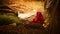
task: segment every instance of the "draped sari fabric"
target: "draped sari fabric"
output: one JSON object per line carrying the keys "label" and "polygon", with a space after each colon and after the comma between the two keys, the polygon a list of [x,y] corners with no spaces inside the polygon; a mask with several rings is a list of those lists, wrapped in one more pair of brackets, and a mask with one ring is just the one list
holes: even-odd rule
{"label": "draped sari fabric", "polygon": [[42,26],[44,24],[44,20],[45,20],[43,16],[40,11],[37,11],[36,15],[31,22],[32,23],[36,23],[40,26]]}

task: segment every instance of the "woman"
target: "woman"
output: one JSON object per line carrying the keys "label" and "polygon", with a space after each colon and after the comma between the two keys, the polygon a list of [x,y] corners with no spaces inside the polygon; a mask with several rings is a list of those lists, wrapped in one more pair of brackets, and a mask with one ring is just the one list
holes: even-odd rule
{"label": "woman", "polygon": [[37,11],[36,15],[31,22],[31,23],[35,23],[40,26],[43,26],[45,20],[43,16],[40,11]]}

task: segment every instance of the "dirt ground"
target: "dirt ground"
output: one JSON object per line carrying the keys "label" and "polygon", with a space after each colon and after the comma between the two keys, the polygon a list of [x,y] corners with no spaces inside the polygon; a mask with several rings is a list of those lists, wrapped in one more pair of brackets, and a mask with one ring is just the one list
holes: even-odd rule
{"label": "dirt ground", "polygon": [[0,26],[0,34],[45,34],[42,32],[45,30],[38,27],[32,28],[34,26],[31,27],[27,26],[26,28],[26,25],[21,24],[16,26],[10,25]]}

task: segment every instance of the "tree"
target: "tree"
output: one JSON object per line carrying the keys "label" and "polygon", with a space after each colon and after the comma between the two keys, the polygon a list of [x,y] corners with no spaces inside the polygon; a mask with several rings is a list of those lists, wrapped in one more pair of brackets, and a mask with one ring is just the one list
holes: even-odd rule
{"label": "tree", "polygon": [[[59,17],[60,17],[59,15],[59,12],[60,10],[59,11],[60,7],[59,6],[60,6],[60,2],[59,2],[60,0],[47,0],[45,2],[47,2],[47,3],[45,3],[45,11],[47,9],[48,12],[50,16],[50,18],[49,18],[49,24],[47,28],[48,29],[48,34],[59,34],[59,24],[60,24],[59,20],[60,18]],[[47,6],[49,4],[49,6]],[[51,3],[50,2],[51,2]],[[50,4],[49,3],[50,3]]]}

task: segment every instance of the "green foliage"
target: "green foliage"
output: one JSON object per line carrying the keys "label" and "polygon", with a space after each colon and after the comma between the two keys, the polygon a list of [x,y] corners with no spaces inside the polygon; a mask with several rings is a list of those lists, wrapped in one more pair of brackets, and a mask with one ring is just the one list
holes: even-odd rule
{"label": "green foliage", "polygon": [[0,15],[0,25],[5,25],[18,22],[18,20],[19,22],[18,17],[14,16],[12,16],[4,14],[5,15]]}

